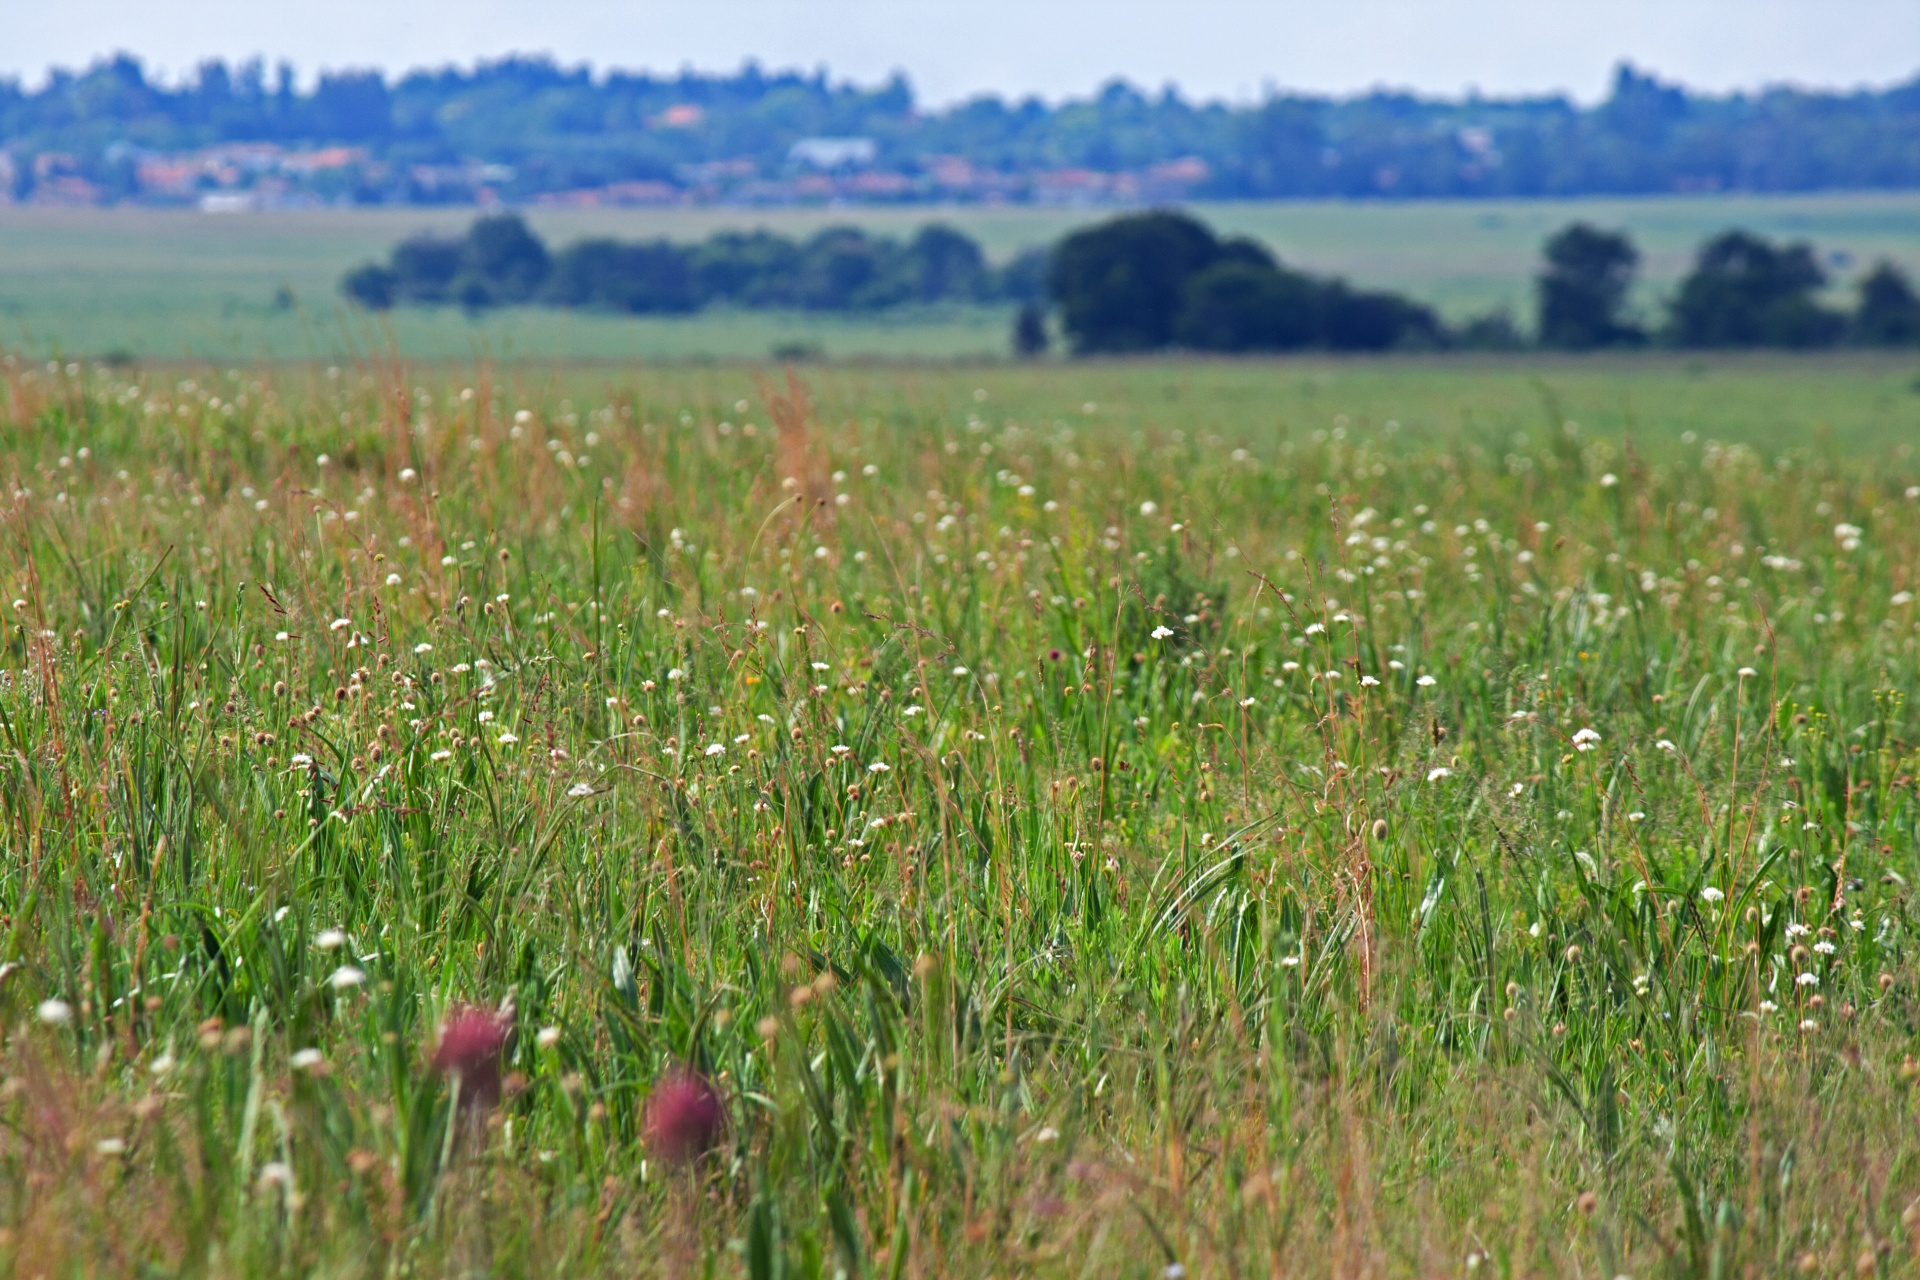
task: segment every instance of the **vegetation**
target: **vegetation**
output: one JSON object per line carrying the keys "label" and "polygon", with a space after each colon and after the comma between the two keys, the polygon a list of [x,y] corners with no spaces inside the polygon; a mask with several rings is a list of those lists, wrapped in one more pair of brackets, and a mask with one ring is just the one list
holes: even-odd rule
{"label": "vegetation", "polygon": [[[359,262],[386,260],[396,243],[422,233],[458,239],[472,223],[471,211],[398,208],[327,209],[229,217],[153,209],[57,210],[0,207],[0,344],[40,358],[81,358],[120,350],[142,359],[251,363],[261,359],[343,360],[389,341],[413,359],[473,359],[479,354],[523,360],[764,358],[775,344],[810,340],[833,358],[973,358],[1005,353],[1014,306],[956,303],[839,313],[715,308],[687,314],[538,307],[397,306],[372,324],[338,294],[342,274]],[[1192,207],[1220,235],[1256,238],[1297,269],[1347,279],[1360,289],[1392,288],[1435,308],[1465,343],[1469,322],[1505,314],[1505,339],[1534,331],[1534,282],[1543,242],[1570,221],[1629,233],[1644,258],[1631,293],[1629,319],[1655,330],[1698,244],[1732,225],[1745,226],[1774,240],[1813,239],[1834,282],[1825,301],[1850,307],[1862,274],[1884,257],[1911,274],[1920,267],[1920,195],[1814,196],[1522,202],[1246,202]],[[831,225],[858,225],[870,235],[906,241],[935,214],[915,206],[849,209],[527,209],[526,224],[551,248],[587,238],[696,244],[721,231],[764,228],[799,243]],[[980,244],[994,269],[1087,223],[1087,211],[1013,206],[946,207],[936,215]]]}
{"label": "vegetation", "polygon": [[[1426,349],[1512,350],[1526,345],[1508,313],[1495,310],[1449,330],[1432,309],[1389,291],[1362,291],[1282,266],[1264,245],[1245,237],[1218,238],[1210,228],[1182,212],[1160,211],[1120,216],[1064,237],[1053,253],[1047,283],[1076,354],[1147,352],[1172,346],[1213,352]],[[1883,260],[1861,282],[1857,313],[1848,317],[1819,300],[1830,282],[1809,242],[1780,246],[1745,230],[1717,234],[1699,248],[1693,268],[1666,304],[1668,323],[1656,336],[1681,348],[1824,347],[1847,341],[1883,346],[1920,343],[1920,300],[1902,269]],[[1543,246],[1544,267],[1536,280],[1539,345],[1574,351],[1643,345],[1650,335],[1626,313],[1640,253],[1628,236],[1576,221],[1553,234]]]}
{"label": "vegetation", "polygon": [[1121,216],[1067,236],[1052,253],[1047,285],[1078,355],[1151,351],[1177,344],[1191,350],[1233,352],[1293,350],[1310,347],[1375,351],[1414,345],[1439,346],[1443,328],[1431,309],[1391,293],[1356,291],[1340,280],[1322,280],[1283,267],[1265,247],[1247,238],[1218,239],[1208,227],[1184,213],[1159,211]]}
{"label": "vegetation", "polygon": [[1817,347],[1835,343],[1846,330],[1846,318],[1820,305],[1815,295],[1828,282],[1809,244],[1801,243],[1780,247],[1743,231],[1733,230],[1714,238],[1701,248],[1693,270],[1670,305],[1672,336],[1680,345],[1694,347],[1766,346],[1781,347]]}
{"label": "vegetation", "polygon": [[1624,315],[1634,274],[1640,262],[1640,253],[1625,234],[1601,230],[1577,221],[1554,234],[1544,245],[1545,266],[1537,281],[1539,342],[1546,347],[1575,350],[1639,344],[1646,335]]}
{"label": "vegetation", "polygon": [[[1810,243],[1803,241],[1782,246],[1738,228],[1718,234],[1699,247],[1692,269],[1666,304],[1668,323],[1660,337],[1682,348],[1816,348],[1849,340],[1874,347],[1920,344],[1920,302],[1905,271],[1882,260],[1860,282],[1858,307],[1851,317],[1819,301],[1830,281]],[[1573,350],[1640,344],[1647,333],[1622,315],[1640,255],[1628,237],[1575,222],[1555,235],[1545,245],[1546,266],[1537,281],[1541,345]]]}
{"label": "vegetation", "polygon": [[876,310],[903,304],[1032,298],[1045,254],[1023,255],[994,272],[975,241],[947,225],[928,223],[904,244],[851,226],[828,227],[800,243],[766,230],[716,233],[702,244],[684,247],[663,239],[635,244],[604,238],[582,239],[554,253],[513,213],[478,218],[460,239],[421,234],[400,243],[385,264],[365,263],[342,277],[342,292],[361,306],[383,311],[398,302],[459,305],[470,310],[510,304],[534,303],[634,313],[687,313],[715,303],[751,308],[852,311]]}
{"label": "vegetation", "polygon": [[1308,1275],[1457,1272],[1630,1275],[1911,1274],[1920,1165],[1914,1082],[1920,501],[1906,369],[1773,361],[1740,374],[1647,363],[1535,375],[1391,370],[1125,365],[835,375],[810,393],[735,370],[653,372],[619,383],[377,369],[143,373],[5,365],[5,599],[0,898],[0,1253],[17,1274]]}
{"label": "vegetation", "polygon": [[641,180],[688,192],[765,182],[805,170],[792,145],[812,135],[870,138],[879,167],[906,180],[879,188],[869,200],[1032,197],[1031,175],[1065,169],[1143,175],[1175,162],[1184,193],[1216,197],[1467,197],[1696,192],[1910,189],[1920,186],[1920,80],[1880,90],[1814,91],[1785,87],[1721,96],[1693,93],[1622,65],[1606,100],[1586,108],[1564,97],[1435,99],[1382,89],[1342,100],[1279,92],[1248,106],[1206,103],[1113,82],[1091,97],[1055,105],[985,96],[935,111],[921,108],[904,78],[866,87],[749,65],[735,75],[594,73],[533,57],[412,72],[390,81],[371,71],[324,71],[303,91],[290,68],[209,61],[180,85],[158,84],[137,60],[121,55],[80,71],[55,70],[40,89],[0,82],[0,145],[12,153],[18,195],[78,177],[111,201],[139,195],[143,156],[242,142],[359,147],[363,155],[298,177],[307,196],[370,203],[471,203],[482,189],[513,198]]}

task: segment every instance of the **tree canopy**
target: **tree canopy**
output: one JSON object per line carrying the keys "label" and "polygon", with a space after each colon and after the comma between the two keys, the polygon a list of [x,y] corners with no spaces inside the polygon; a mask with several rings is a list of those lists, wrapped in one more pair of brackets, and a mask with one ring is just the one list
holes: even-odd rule
{"label": "tree canopy", "polygon": [[[95,183],[108,199],[138,197],[142,156],[235,144],[360,148],[366,155],[314,182],[328,198],[389,202],[470,202],[481,184],[509,199],[637,181],[688,191],[727,183],[751,197],[754,184],[809,167],[794,145],[809,137],[856,137],[872,142],[872,166],[919,182],[876,188],[870,199],[1036,196],[1026,177],[1056,170],[1167,176],[1190,194],[1220,197],[1447,197],[1920,188],[1920,78],[1884,90],[1818,91],[1784,87],[1724,95],[1696,94],[1623,64],[1606,100],[1588,108],[1561,96],[1444,99],[1382,90],[1341,98],[1277,92],[1251,105],[1200,102],[1115,81],[1089,97],[1058,104],[984,96],[941,109],[922,108],[904,77],[867,86],[749,64],[736,73],[661,76],[563,66],[545,58],[515,56],[462,68],[419,69],[391,79],[368,70],[325,70],[305,89],[290,66],[209,61],[179,83],[160,83],[139,60],[121,55],[80,70],[56,70],[40,88],[0,79],[0,148],[10,153],[19,194],[69,171]],[[967,173],[1011,177],[978,184]]]}
{"label": "tree canopy", "polygon": [[1341,350],[1380,350],[1409,345],[1438,345],[1444,329],[1432,309],[1394,294],[1356,290],[1342,281],[1317,278],[1283,266],[1262,246],[1246,239],[1219,240],[1207,225],[1186,214],[1165,210],[1119,216],[1066,236],[1055,249],[1048,285],[1076,354],[1114,354],[1157,350],[1172,346],[1220,352],[1276,351],[1313,347]]}
{"label": "tree canopy", "polygon": [[1817,297],[1828,281],[1809,244],[1803,242],[1780,246],[1744,230],[1731,230],[1714,237],[1700,248],[1694,266],[1670,304],[1670,335],[1682,347],[1813,347],[1830,345],[1841,337],[1848,325],[1845,316],[1822,305]]}
{"label": "tree canopy", "polygon": [[528,303],[641,313],[685,313],[711,304],[832,311],[875,310],[913,302],[1030,300],[1036,291],[1032,261],[1018,258],[1003,271],[993,270],[972,238],[944,224],[928,224],[905,243],[850,227],[830,227],[801,242],[766,231],[722,232],[691,246],[663,240],[625,242],[604,238],[584,239],[552,252],[517,214],[480,217],[462,237],[418,236],[400,242],[384,263],[364,263],[342,277],[341,291],[358,304],[378,310],[400,303],[456,304],[469,309]]}
{"label": "tree canopy", "polygon": [[1577,350],[1634,343],[1645,339],[1640,329],[1622,319],[1640,254],[1626,234],[1604,231],[1579,221],[1562,229],[1546,242],[1543,252],[1546,264],[1537,281],[1540,343],[1544,346]]}

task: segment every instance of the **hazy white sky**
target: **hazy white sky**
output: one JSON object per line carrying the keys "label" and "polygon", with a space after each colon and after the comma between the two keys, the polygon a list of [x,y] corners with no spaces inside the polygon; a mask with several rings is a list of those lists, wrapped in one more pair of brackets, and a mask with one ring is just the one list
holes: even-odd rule
{"label": "hazy white sky", "polygon": [[1602,93],[1612,64],[1623,58],[1696,87],[1719,89],[1783,82],[1837,87],[1904,80],[1920,70],[1920,0],[756,0],[329,0],[325,4],[256,0],[0,0],[0,71],[37,84],[50,64],[74,66],[116,49],[139,54],[164,73],[177,76],[205,56],[288,58],[306,75],[321,67],[376,65],[393,71],[528,51],[601,67],[730,70],[750,56],[770,67],[826,67],[836,76],[871,82],[898,68],[909,73],[924,102],[942,103],[980,92],[1080,95],[1118,74],[1154,88],[1171,81],[1193,96],[1250,99],[1267,85],[1340,93],[1382,84],[1441,93],[1564,90],[1589,101]]}

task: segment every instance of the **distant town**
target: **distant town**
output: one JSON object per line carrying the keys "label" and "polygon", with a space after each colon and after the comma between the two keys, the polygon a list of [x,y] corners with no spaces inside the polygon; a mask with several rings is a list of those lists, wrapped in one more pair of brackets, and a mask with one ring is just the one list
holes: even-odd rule
{"label": "distant town", "polygon": [[870,161],[819,162],[818,156],[871,153],[871,138],[801,138],[790,148],[793,172],[767,175],[750,159],[680,165],[671,179],[630,179],[583,187],[527,192],[518,188],[516,166],[488,161],[401,164],[377,157],[366,147],[332,146],[298,150],[264,142],[220,144],[181,153],[127,149],[118,153],[131,163],[132,183],[110,187],[88,177],[76,155],[44,151],[23,162],[0,152],[1,203],[75,207],[123,203],[194,208],[213,213],[371,204],[502,206],[508,199],[538,207],[596,208],[713,204],[758,205],[936,202],[997,202],[1087,206],[1179,201],[1203,186],[1212,171],[1205,161],[1189,156],[1133,172],[1070,168],[1012,173],[979,168],[960,156],[931,157],[913,173],[873,167]]}
{"label": "distant town", "polygon": [[371,71],[326,72],[302,89],[291,67],[209,62],[180,84],[159,84],[137,60],[122,55],[77,72],[56,70],[36,89],[0,80],[0,201],[46,206],[153,205],[222,212],[345,205],[620,206],[950,203],[1123,206],[1202,198],[1449,198],[1920,187],[1920,79],[1885,90],[1830,93],[1781,88],[1754,94],[1699,95],[1622,65],[1606,101],[1586,108],[1563,97],[1436,99],[1385,90],[1339,99],[1274,93],[1254,104],[1201,103],[1116,82],[1089,98],[1057,104],[984,97],[935,111],[919,108],[904,77],[869,87],[749,66],[734,75],[597,73],[530,57],[388,78]]}

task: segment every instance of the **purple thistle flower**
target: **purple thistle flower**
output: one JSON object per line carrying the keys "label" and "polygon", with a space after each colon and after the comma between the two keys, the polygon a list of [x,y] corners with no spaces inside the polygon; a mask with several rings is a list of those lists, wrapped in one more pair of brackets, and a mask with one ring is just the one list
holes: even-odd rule
{"label": "purple thistle flower", "polygon": [[499,1099],[501,1084],[501,1057],[513,1031],[513,1019],[503,1012],[470,1005],[456,1007],[444,1021],[431,1064],[436,1071],[458,1076],[463,1102],[476,1107],[490,1107]]}
{"label": "purple thistle flower", "polygon": [[662,1159],[677,1163],[694,1159],[712,1148],[718,1140],[724,1124],[724,1112],[719,1094],[704,1077],[692,1072],[674,1072],[657,1084],[645,1107],[645,1135],[648,1146]]}

